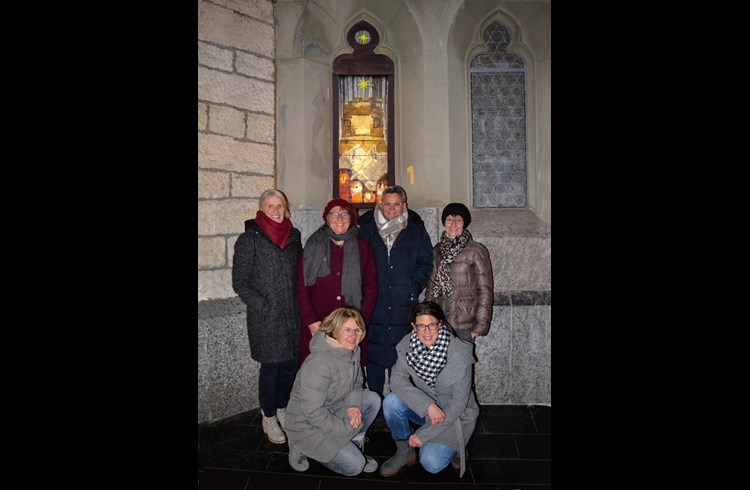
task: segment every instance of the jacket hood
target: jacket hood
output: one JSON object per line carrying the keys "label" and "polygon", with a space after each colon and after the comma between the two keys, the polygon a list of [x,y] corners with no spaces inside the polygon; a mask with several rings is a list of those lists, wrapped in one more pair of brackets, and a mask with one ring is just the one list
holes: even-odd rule
{"label": "jacket hood", "polygon": [[244,220],[245,230],[246,231],[258,227],[255,223],[255,219]]}
{"label": "jacket hood", "polygon": [[359,359],[360,353],[360,349],[359,345],[352,351],[349,350],[343,347],[333,347],[327,342],[325,333],[320,329],[313,337],[310,342],[310,350],[311,354],[316,353],[329,352],[337,356],[347,360],[353,360],[355,357]]}

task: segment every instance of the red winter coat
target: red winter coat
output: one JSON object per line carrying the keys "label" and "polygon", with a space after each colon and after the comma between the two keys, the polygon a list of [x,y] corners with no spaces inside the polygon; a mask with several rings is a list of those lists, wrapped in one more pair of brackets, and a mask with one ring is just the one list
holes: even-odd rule
{"label": "red winter coat", "polygon": [[[299,366],[310,353],[309,345],[312,335],[308,326],[317,321],[322,321],[329,314],[337,308],[348,305],[341,292],[341,277],[343,262],[343,248],[336,245],[331,240],[330,247],[331,274],[318,278],[313,286],[305,286],[304,277],[304,249],[299,258],[297,269],[296,289],[301,321]],[[360,310],[367,326],[369,325],[376,302],[378,291],[378,280],[375,259],[369,244],[360,237],[357,237],[359,249],[362,285],[362,301]],[[368,341],[367,337],[359,344],[362,352],[361,362],[362,366],[367,366],[367,351]]]}

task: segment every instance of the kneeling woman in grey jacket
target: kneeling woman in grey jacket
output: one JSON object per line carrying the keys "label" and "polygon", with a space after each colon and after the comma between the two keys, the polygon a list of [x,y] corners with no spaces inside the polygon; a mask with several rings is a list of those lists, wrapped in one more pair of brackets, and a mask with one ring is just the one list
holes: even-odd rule
{"label": "kneeling woman in grey jacket", "polygon": [[295,471],[306,471],[309,467],[309,456],[333,471],[346,476],[353,476],[363,472],[374,472],[379,466],[374,459],[363,454],[365,433],[376,417],[381,405],[380,395],[363,388],[362,371],[360,367],[360,344],[366,333],[365,323],[358,309],[351,307],[342,307],[335,310],[324,319],[320,329],[310,341],[310,354],[305,360],[296,376],[286,413],[285,428],[290,447],[289,454],[289,464]]}
{"label": "kneeling woman in grey jacket", "polygon": [[[397,453],[382,465],[380,474],[387,477],[394,476],[403,466],[416,464],[415,448],[420,447],[420,463],[429,473],[438,473],[450,464],[463,476],[466,464],[465,449],[474,430],[479,410],[472,384],[472,374],[474,361],[473,344],[456,336],[447,322],[440,306],[434,302],[427,301],[416,305],[412,311],[411,320],[412,332],[406,335],[396,346],[398,357],[390,378],[390,392],[383,402],[384,417],[390,429],[397,448]],[[421,427],[411,434],[410,421]]]}

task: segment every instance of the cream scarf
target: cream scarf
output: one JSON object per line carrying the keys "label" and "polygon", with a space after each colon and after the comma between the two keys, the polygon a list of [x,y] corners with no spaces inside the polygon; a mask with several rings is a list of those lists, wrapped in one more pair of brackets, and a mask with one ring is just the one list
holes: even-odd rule
{"label": "cream scarf", "polygon": [[390,220],[387,220],[382,213],[381,205],[379,203],[375,209],[374,215],[379,234],[386,245],[388,253],[390,256],[390,251],[397,237],[401,230],[405,229],[408,223],[408,209],[405,205],[402,214]]}

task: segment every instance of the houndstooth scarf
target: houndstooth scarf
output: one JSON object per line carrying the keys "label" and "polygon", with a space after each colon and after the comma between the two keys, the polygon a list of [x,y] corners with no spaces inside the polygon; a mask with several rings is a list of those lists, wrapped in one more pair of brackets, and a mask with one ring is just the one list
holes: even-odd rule
{"label": "houndstooth scarf", "polygon": [[441,325],[437,338],[431,347],[425,346],[420,340],[417,332],[413,330],[410,337],[409,348],[407,352],[407,364],[415,370],[420,378],[427,383],[430,387],[434,388],[437,377],[447,362],[447,356],[451,335],[448,329],[445,325]]}
{"label": "houndstooth scarf", "polygon": [[439,247],[441,258],[435,278],[435,286],[433,290],[434,297],[438,297],[442,295],[449,296],[453,290],[453,286],[450,274],[450,265],[454,262],[455,258],[463,249],[472,236],[468,230],[464,229],[462,233],[453,239],[448,238],[445,231],[442,232],[441,239]]}

